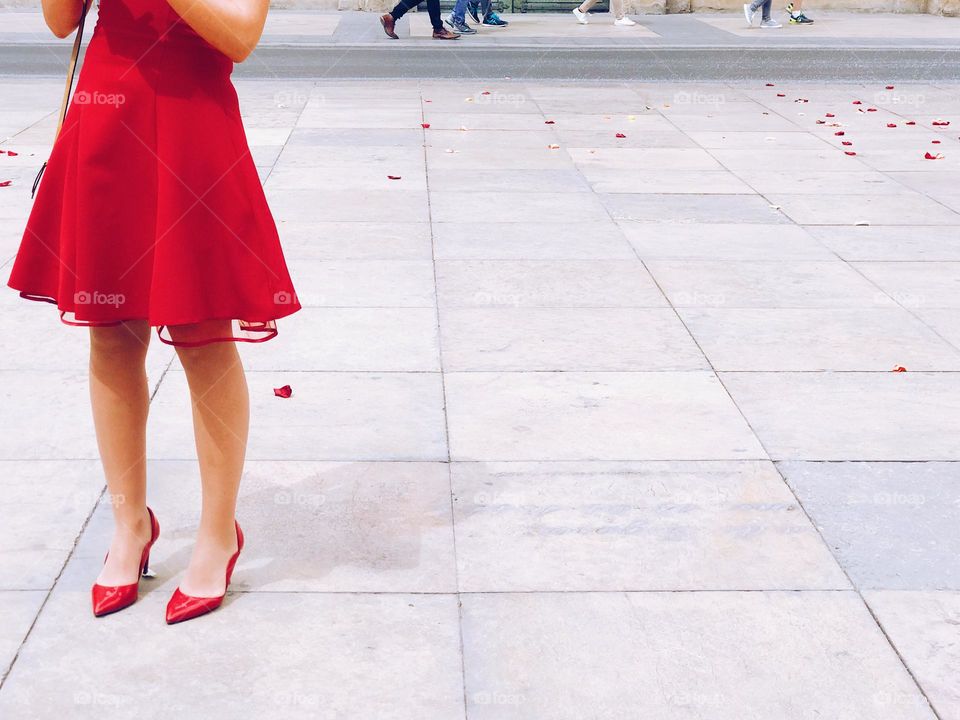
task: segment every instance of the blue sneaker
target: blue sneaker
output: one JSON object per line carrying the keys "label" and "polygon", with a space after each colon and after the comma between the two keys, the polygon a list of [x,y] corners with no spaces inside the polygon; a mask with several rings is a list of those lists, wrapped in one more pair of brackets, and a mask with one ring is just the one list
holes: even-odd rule
{"label": "blue sneaker", "polygon": [[495,11],[491,10],[484,16],[482,24],[492,26],[506,26],[510,23],[504,21]]}
{"label": "blue sneaker", "polygon": [[481,23],[481,19],[479,14],[479,10],[480,4],[479,0],[478,0],[468,2],[467,6],[467,10],[473,20],[477,23]]}

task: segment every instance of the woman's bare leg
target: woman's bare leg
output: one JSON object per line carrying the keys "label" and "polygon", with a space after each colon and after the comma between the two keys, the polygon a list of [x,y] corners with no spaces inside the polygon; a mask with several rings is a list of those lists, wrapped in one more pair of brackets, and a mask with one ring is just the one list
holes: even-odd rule
{"label": "woman's bare leg", "polygon": [[100,454],[110,496],[115,524],[114,534],[107,559],[97,580],[102,585],[112,586],[129,584],[138,581],[141,551],[150,538],[151,530],[146,505],[146,432],[149,398],[145,361],[151,331],[146,322],[128,322],[114,327],[95,327],[90,329],[90,388],[93,417]]}
{"label": "woman's bare leg", "polygon": [[[243,468],[248,434],[249,414],[249,400],[245,374],[234,342],[217,342],[197,347],[178,347],[177,352],[187,377],[192,403],[195,438],[200,468],[202,488],[202,507],[197,541],[187,570],[180,587],[185,594],[200,597],[214,597],[224,593],[225,571],[229,558],[237,550],[237,539],[234,522],[238,490]],[[212,321],[195,325],[169,328],[174,342],[186,342],[204,338],[230,336],[230,325],[225,321]]]}

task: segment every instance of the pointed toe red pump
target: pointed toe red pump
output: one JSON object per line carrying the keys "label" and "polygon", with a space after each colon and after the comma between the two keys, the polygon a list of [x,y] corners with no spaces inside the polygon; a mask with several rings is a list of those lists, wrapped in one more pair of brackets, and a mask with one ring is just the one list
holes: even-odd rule
{"label": "pointed toe red pump", "polygon": [[137,581],[130,584],[118,586],[106,586],[95,583],[92,587],[92,601],[93,613],[97,618],[117,612],[135,603],[138,598],[139,579],[147,574],[149,569],[149,557],[151,548],[159,536],[160,530],[159,524],[152,510],[147,508],[151,525],[151,537],[142,551]]}
{"label": "pointed toe red pump", "polygon": [[231,580],[233,571],[244,544],[244,537],[239,524],[235,522],[238,548],[228,562],[226,569],[226,579],[224,593],[215,597],[196,597],[185,594],[177,587],[168,603],[166,611],[166,624],[174,624],[186,621],[209,613],[220,607],[223,601]]}

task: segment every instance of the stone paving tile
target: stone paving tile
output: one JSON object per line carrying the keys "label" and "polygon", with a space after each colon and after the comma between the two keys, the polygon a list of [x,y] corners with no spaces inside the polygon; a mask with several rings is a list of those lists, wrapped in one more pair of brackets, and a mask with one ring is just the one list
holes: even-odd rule
{"label": "stone paving tile", "polygon": [[873,263],[864,262],[855,264],[856,268],[902,304],[909,307],[921,309],[934,308],[960,308],[960,262],[919,262]]}
{"label": "stone paving tile", "polygon": [[647,224],[624,221],[618,224],[642,260],[666,259],[682,260],[835,260],[836,256],[801,227],[788,225],[769,225],[748,223],[669,225],[664,223],[652,228]]}
{"label": "stone paving tile", "polygon": [[75,544],[90,510],[97,502],[105,483],[99,460],[58,460],[0,460],[0,486],[2,493],[0,504],[4,521],[0,526],[0,590],[22,591],[48,589],[52,587]]}
{"label": "stone paving tile", "polygon": [[960,376],[955,373],[884,372],[880,373],[749,373],[723,372],[721,377],[725,386],[772,458],[776,460],[886,460],[893,461],[960,460]]}
{"label": "stone paving tile", "polygon": [[484,224],[457,222],[432,224],[435,256],[439,260],[636,260],[636,255],[619,227],[612,222],[594,222],[526,222],[508,223],[498,222],[494,228]]}
{"label": "stone paving tile", "polygon": [[785,477],[842,566],[858,587],[871,589],[920,590],[960,590],[960,565],[956,562],[960,549],[960,488],[956,483],[958,467],[953,463],[922,462],[918,463],[814,463],[788,462],[780,465]]}
{"label": "stone paving tile", "polygon": [[322,222],[281,221],[278,228],[284,253],[290,267],[296,267],[302,259],[332,260],[431,260],[431,226],[425,222],[372,222],[347,220],[343,221]]}
{"label": "stone paving tile", "polygon": [[[457,591],[448,466],[438,462],[355,462],[250,461],[245,468],[236,515],[247,540],[230,589],[239,593],[284,592],[395,592],[440,593]],[[161,525],[161,537],[151,554],[151,568],[157,576],[149,581],[150,595],[167,596],[177,586],[188,564],[197,528],[200,497],[200,474],[194,461],[153,461],[149,462],[150,503]],[[108,503],[98,505],[57,586],[82,593],[97,574],[113,530]]]}
{"label": "stone paving tile", "polygon": [[38,613],[47,594],[46,591],[0,591],[0,612],[4,618],[4,622],[0,631],[0,677],[5,676]]}
{"label": "stone paving tile", "polygon": [[431,217],[438,222],[470,222],[474,223],[489,222],[492,208],[496,208],[495,215],[497,222],[601,222],[610,220],[606,210],[596,195],[582,192],[539,192],[526,194],[523,203],[519,204],[501,202],[503,196],[500,192],[479,191],[470,193],[471,202],[464,204],[464,194],[459,192],[438,191],[430,188]]}
{"label": "stone paving tile", "polygon": [[[167,628],[162,621],[167,594],[150,591],[130,609],[102,620],[89,614],[89,591],[55,591],[0,693],[0,716],[15,718],[38,717],[103,718],[140,718],[201,717],[216,720],[238,717],[316,718],[321,715],[371,720],[418,718],[462,720],[464,713],[456,599],[452,596],[285,593],[231,593],[223,609],[200,622]],[[200,649],[211,662],[195,662]]]}
{"label": "stone paving tile", "polygon": [[382,260],[318,260],[302,258],[290,263],[290,272],[299,301],[303,307],[391,307],[422,308],[435,306],[434,273],[430,261]]}
{"label": "stone paving tile", "polygon": [[716,370],[765,371],[888,371],[899,365],[917,371],[960,370],[960,352],[909,312],[899,308],[849,310],[765,308],[757,309],[681,308],[678,313]]}
{"label": "stone paving tile", "polygon": [[665,307],[667,302],[639,261],[591,260],[587,261],[444,261],[436,262],[438,295],[440,307]]}
{"label": "stone paving tile", "polygon": [[956,668],[960,666],[960,592],[916,592],[872,591],[865,594],[866,599],[881,625],[921,686],[942,720],[955,720],[960,717],[960,686],[956,681]]}
{"label": "stone paving tile", "polygon": [[439,343],[436,312],[433,308],[305,308],[294,315],[284,319],[280,325],[277,339],[261,346],[240,348],[245,369],[252,371],[369,371],[439,372]]}
{"label": "stone paving tile", "polygon": [[700,459],[757,459],[766,455],[713,373],[701,372],[589,373],[585,372],[541,373],[447,372],[445,378],[448,421],[452,460],[615,460]]}
{"label": "stone paving tile", "polygon": [[954,227],[944,226],[922,226],[863,226],[859,227],[809,226],[805,230],[846,261],[960,261],[960,235]]}
{"label": "stone paving tile", "polygon": [[752,261],[719,261],[665,260],[646,260],[646,265],[672,304],[679,307],[742,308],[855,308],[894,307],[894,300],[847,264],[839,261],[811,261],[789,260],[756,262]]}
{"label": "stone paving tile", "polygon": [[785,214],[798,224],[809,225],[852,225],[859,222],[867,222],[873,225],[960,225],[960,215],[933,200],[918,193],[910,194],[874,194],[872,190],[870,195],[809,194],[805,195],[767,194],[769,201],[775,205],[780,206]]}
{"label": "stone paving tile", "polygon": [[452,466],[460,587],[465,592],[546,591],[844,589],[850,584],[771,463],[745,462],[545,463],[456,463]]}
{"label": "stone paving tile", "polygon": [[[16,432],[9,431],[0,434],[0,460],[37,460],[75,458],[82,459],[94,459],[99,457],[89,418],[88,375],[86,369],[79,368],[69,372],[18,370],[0,371],[0,427],[16,428]],[[51,317],[50,322],[59,322]]]}
{"label": "stone paving tile", "polygon": [[[248,460],[444,460],[447,456],[441,381],[438,373],[350,373],[259,372],[247,374],[251,397],[251,421]],[[170,371],[151,405],[149,457],[159,459],[195,459],[192,430],[187,420],[190,416],[190,398],[183,373]],[[294,389],[290,399],[276,398],[272,389],[288,384]]]}
{"label": "stone paving tile", "polygon": [[817,716],[855,720],[933,720],[933,713],[859,598],[853,592],[671,593],[566,593],[468,594],[463,596],[463,630],[467,709],[470,718],[505,720],[578,720],[582,718],[674,720],[765,718],[800,720]]}
{"label": "stone paving tile", "polygon": [[775,209],[764,199],[758,196],[738,194],[689,195],[685,194],[612,194],[606,193],[599,196],[614,220],[664,224],[757,223],[788,223],[787,218]]}
{"label": "stone paving tile", "polygon": [[705,370],[709,368],[705,358],[674,312],[668,309],[602,308],[540,308],[496,307],[492,308],[452,308],[441,311],[441,331],[445,369],[451,371],[494,370],[526,371]]}

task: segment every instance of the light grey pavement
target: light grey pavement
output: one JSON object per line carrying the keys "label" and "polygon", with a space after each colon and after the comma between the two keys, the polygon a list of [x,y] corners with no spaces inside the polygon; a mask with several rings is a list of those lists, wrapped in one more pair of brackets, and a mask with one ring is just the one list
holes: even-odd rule
{"label": "light grey pavement", "polygon": [[[397,24],[400,41],[389,40],[382,31],[376,12],[277,10],[270,13],[262,42],[251,58],[236,69],[237,77],[354,79],[455,78],[472,81],[482,78],[662,81],[786,81],[869,82],[884,85],[891,81],[956,82],[960,75],[960,18],[919,14],[857,13],[816,10],[816,24],[769,30],[747,27],[741,13],[706,13],[635,16],[639,24],[633,27],[613,27],[609,13],[592,13],[590,25],[578,25],[569,13],[505,13],[509,28],[480,27],[478,34],[443,44],[433,40],[426,12],[411,12]],[[69,56],[69,42],[52,40],[37,10],[0,9],[0,75],[62,75]],[[776,6],[774,12],[781,18],[783,8]]]}
{"label": "light grey pavement", "polygon": [[[0,626],[0,718],[292,718],[448,720],[910,720],[960,720],[960,116],[957,85],[740,83],[306,82],[285,78],[238,82],[248,133],[305,310],[281,323],[276,341],[243,349],[253,397],[251,445],[238,513],[248,540],[225,608],[202,620],[167,628],[162,610],[189,557],[199,500],[184,376],[167,346],[151,347],[150,500],[164,529],[138,604],[99,621],[89,614],[89,592],[111,531],[87,404],[84,330],[61,326],[52,308],[0,292],[5,328],[0,337]],[[0,150],[0,181],[0,250],[6,278],[29,207],[29,183],[49,149],[61,87],[58,79],[0,80]],[[294,390],[286,401],[271,390],[286,383]]]}

